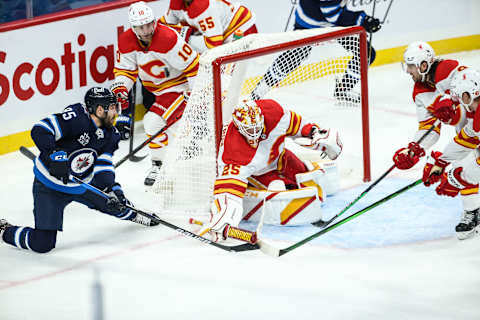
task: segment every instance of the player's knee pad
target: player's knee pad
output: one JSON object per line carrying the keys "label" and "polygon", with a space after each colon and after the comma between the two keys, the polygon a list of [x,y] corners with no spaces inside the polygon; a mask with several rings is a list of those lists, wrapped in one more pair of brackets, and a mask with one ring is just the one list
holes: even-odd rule
{"label": "player's knee pad", "polygon": [[33,229],[30,235],[29,245],[32,250],[38,253],[46,253],[50,251],[55,248],[57,231],[55,230],[45,230]]}
{"label": "player's knee pad", "polygon": [[165,121],[161,116],[154,112],[148,111],[145,115],[143,121],[144,128],[147,135],[153,135],[166,126],[166,122]]}

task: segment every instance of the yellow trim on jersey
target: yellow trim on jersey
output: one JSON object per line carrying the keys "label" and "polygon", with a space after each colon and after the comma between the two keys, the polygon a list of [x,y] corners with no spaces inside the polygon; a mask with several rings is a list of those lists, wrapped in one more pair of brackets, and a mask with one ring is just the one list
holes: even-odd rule
{"label": "yellow trim on jersey", "polygon": [[[264,185],[257,180],[251,177],[247,178],[248,182],[252,185],[253,185],[254,188],[259,189],[259,191],[262,191],[267,189],[267,186]],[[251,189],[250,187],[249,189]]]}
{"label": "yellow trim on jersey", "polygon": [[247,187],[247,183],[243,182],[243,181],[231,178],[232,179],[217,179],[214,184],[215,186],[223,184],[234,184],[242,187],[245,188]]}
{"label": "yellow trim on jersey", "polygon": [[235,189],[229,188],[222,188],[214,190],[214,194],[229,193],[237,196],[241,198],[245,197],[244,196],[244,192],[241,192]]}
{"label": "yellow trim on jersey", "polygon": [[291,115],[290,123],[288,128],[286,132],[286,135],[291,136],[296,135],[298,132],[302,119],[299,115],[292,111],[290,111]]}
{"label": "yellow trim on jersey", "polygon": [[223,44],[224,39],[223,35],[217,35],[219,36],[205,37],[204,36],[204,41],[208,49],[210,49],[220,45]]}
{"label": "yellow trim on jersey", "polygon": [[133,70],[135,71],[130,70],[114,68],[114,75],[115,77],[120,76],[125,76],[133,81],[136,81],[138,74],[138,70]]}
{"label": "yellow trim on jersey", "polygon": [[188,81],[184,74],[182,74],[182,75],[178,77],[164,82],[158,85],[150,81],[143,81],[144,86],[153,89],[153,92],[158,92],[184,83]]}
{"label": "yellow trim on jersey", "polygon": [[197,75],[198,71],[198,68],[197,70],[193,70],[199,63],[199,57],[201,57],[197,54],[196,58],[194,59],[190,65],[185,68],[183,72],[186,77],[192,77]]}
{"label": "yellow trim on jersey", "polygon": [[[467,135],[464,131],[464,129],[462,129],[457,135],[454,139],[455,142],[458,143],[458,144],[470,149],[475,149],[480,143],[480,139],[479,141],[478,137],[471,137]],[[475,140],[475,142],[470,142],[466,140]]]}
{"label": "yellow trim on jersey", "polygon": [[[246,7],[242,6],[240,6],[231,21],[224,33],[224,38],[226,38],[229,36],[236,30],[241,26],[251,19],[252,15],[250,11]],[[239,23],[238,20],[239,20],[241,15],[243,15],[246,10],[248,12],[244,19],[242,19]]]}

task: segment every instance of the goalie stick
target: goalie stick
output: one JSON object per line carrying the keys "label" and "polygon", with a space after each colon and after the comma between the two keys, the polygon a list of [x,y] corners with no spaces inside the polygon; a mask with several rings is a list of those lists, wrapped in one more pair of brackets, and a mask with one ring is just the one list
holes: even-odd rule
{"label": "goalie stick", "polygon": [[271,256],[279,257],[291,251],[316,238],[330,231],[331,231],[353,219],[363,214],[385,202],[414,187],[421,183],[423,179],[420,179],[408,185],[381,199],[361,210],[360,210],[344,219],[319,231],[308,237],[288,247],[283,249],[279,249],[269,244],[264,241],[259,242],[260,250],[265,253]]}
{"label": "goalie stick", "polygon": [[[341,211],[337,214],[327,221],[320,220],[320,221],[312,223],[314,225],[318,227],[323,227],[327,226],[350,208],[364,196],[372,189],[392,171],[393,171],[396,166],[394,164],[383,174],[356,198]],[[428,129],[416,143],[421,143],[433,130],[441,121],[437,119],[430,129]]]}
{"label": "goalie stick", "polygon": [[[233,252],[238,252],[255,250],[259,249],[259,244],[246,243],[234,246],[229,246],[214,242],[208,239],[199,236],[187,230],[154,216],[151,214],[136,208],[132,206],[127,204],[126,207],[145,217],[149,218],[154,221],[176,231],[177,232],[185,236],[213,246],[226,251]],[[70,176],[70,179],[82,185],[87,189],[91,191],[104,198],[110,198],[106,193],[74,176]],[[21,145],[20,152],[32,161],[36,158],[35,154],[25,147]]]}

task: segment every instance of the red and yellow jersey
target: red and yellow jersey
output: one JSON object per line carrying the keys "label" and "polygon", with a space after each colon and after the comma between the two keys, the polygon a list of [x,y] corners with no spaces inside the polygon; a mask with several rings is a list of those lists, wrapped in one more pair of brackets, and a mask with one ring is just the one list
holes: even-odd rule
{"label": "red and yellow jersey", "polygon": [[[416,111],[418,123],[418,130],[415,135],[414,140],[416,141],[434,124],[437,119],[431,112],[436,101],[440,100],[446,95],[450,94],[451,81],[454,75],[465,67],[463,66],[459,66],[459,62],[455,60],[443,60],[438,63],[435,72],[434,81],[433,85],[423,82],[416,82],[414,86],[412,96],[416,106]],[[466,112],[462,107],[458,106],[456,116],[451,125],[456,126],[457,132],[466,124]],[[434,139],[430,138],[422,140],[421,146],[428,149],[438,140],[438,135]],[[438,134],[440,134],[440,124],[433,130]]]}
{"label": "red and yellow jersey", "polygon": [[162,24],[158,23],[152,40],[148,46],[144,46],[142,42],[138,39],[131,28],[121,34],[119,38],[114,72],[115,78],[115,82],[122,82],[129,91],[138,77],[146,88],[154,94],[159,95],[168,92],[181,92],[189,90],[188,80],[195,77],[198,71],[199,61],[199,54],[194,50],[172,29]]}
{"label": "red and yellow jersey", "polygon": [[249,145],[245,138],[231,122],[228,127],[222,139],[217,160],[218,166],[218,170],[214,190],[215,195],[227,193],[243,198],[245,192],[248,184],[247,180],[250,176],[254,175],[258,176],[275,169],[280,169],[284,164],[279,161],[285,150],[285,138],[288,136],[292,137],[309,136],[312,123],[308,122],[295,112],[285,109],[273,100],[268,99],[256,101],[264,116],[264,129],[258,145],[255,149]]}
{"label": "red and yellow jersey", "polygon": [[185,7],[183,0],[170,0],[169,8],[166,14],[160,18],[160,22],[171,26],[178,25],[187,25],[192,27],[201,35],[191,37],[189,42],[200,52],[207,50],[233,40],[233,33],[237,30],[245,32],[255,24],[255,16],[249,9],[244,6],[237,3],[233,3],[223,0],[194,0],[188,8]]}

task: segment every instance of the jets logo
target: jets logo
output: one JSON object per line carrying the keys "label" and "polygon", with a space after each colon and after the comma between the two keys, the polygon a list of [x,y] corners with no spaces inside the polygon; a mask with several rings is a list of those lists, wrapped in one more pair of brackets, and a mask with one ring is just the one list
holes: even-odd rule
{"label": "jets logo", "polygon": [[85,177],[92,173],[95,162],[97,158],[97,154],[95,150],[87,148],[81,149],[76,151],[70,155],[69,159],[70,163],[71,171],[74,176],[81,178]]}

